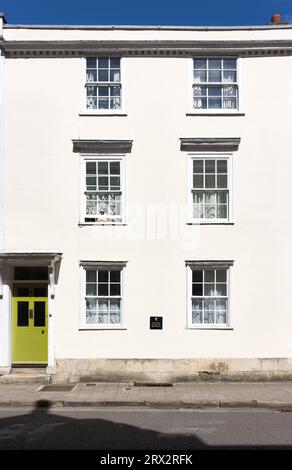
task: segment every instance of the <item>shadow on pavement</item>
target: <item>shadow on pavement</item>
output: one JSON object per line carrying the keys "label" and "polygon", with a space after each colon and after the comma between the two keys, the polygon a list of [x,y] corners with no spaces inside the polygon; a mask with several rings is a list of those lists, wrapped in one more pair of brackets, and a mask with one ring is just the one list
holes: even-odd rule
{"label": "shadow on pavement", "polygon": [[[30,413],[0,419],[0,450],[6,450],[84,450],[140,450],[155,449],[179,450],[246,449],[241,446],[231,447],[213,447],[206,444],[194,434],[185,434],[163,433],[134,426],[102,419],[76,419],[48,413],[50,405],[47,400],[40,400],[34,410]],[[291,449],[292,446],[258,446],[245,448],[248,449]]]}

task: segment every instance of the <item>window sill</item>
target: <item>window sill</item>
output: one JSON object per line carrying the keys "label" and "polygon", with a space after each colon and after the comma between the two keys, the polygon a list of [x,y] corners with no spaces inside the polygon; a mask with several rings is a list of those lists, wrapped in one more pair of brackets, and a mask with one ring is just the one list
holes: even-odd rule
{"label": "window sill", "polygon": [[79,227],[90,226],[127,226],[128,224],[120,222],[119,223],[109,222],[87,222],[81,222],[77,224]]}
{"label": "window sill", "polygon": [[127,113],[123,112],[88,112],[84,111],[79,113],[79,116],[99,116],[103,117],[108,116],[114,116],[123,117],[127,116]]}
{"label": "window sill", "polygon": [[109,330],[119,330],[117,331],[123,330],[127,330],[127,328],[122,326],[115,326],[117,327],[111,326],[104,326],[100,327],[95,325],[96,326],[89,327],[91,326],[85,326],[79,327],[78,331],[87,331],[91,330],[95,331],[104,330],[102,331]]}
{"label": "window sill", "polygon": [[227,116],[237,117],[238,116],[245,116],[245,113],[241,112],[213,112],[207,111],[205,112],[188,112],[187,111],[186,116]]}
{"label": "window sill", "polygon": [[235,225],[235,223],[231,221],[211,221],[213,222],[205,221],[191,221],[193,222],[188,222],[185,224],[190,225]]}
{"label": "window sill", "polygon": [[231,331],[235,329],[233,327],[223,326],[222,327],[218,326],[187,326],[186,329],[189,330],[229,330],[227,331],[231,330]]}

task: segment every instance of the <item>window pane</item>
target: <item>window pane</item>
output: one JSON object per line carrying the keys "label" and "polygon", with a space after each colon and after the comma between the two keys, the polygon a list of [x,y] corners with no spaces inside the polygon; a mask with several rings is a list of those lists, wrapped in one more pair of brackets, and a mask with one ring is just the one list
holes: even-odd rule
{"label": "window pane", "polygon": [[86,177],[86,186],[87,190],[96,190],[96,177]]}
{"label": "window pane", "polygon": [[86,81],[89,82],[96,82],[97,80],[97,72],[96,70],[88,69],[86,72]]}
{"label": "window pane", "polygon": [[104,81],[108,82],[109,80],[109,75],[108,70],[99,70],[98,73],[98,81],[102,82],[103,81]]}
{"label": "window pane", "polygon": [[205,207],[205,218],[209,219],[210,218],[215,218],[216,216],[216,210],[215,205],[206,204]]}
{"label": "window pane", "polygon": [[108,174],[108,162],[98,162],[98,171],[99,175],[104,175]]}
{"label": "window pane", "polygon": [[118,162],[110,162],[110,174],[113,175],[119,175],[120,173],[120,163]]}
{"label": "window pane", "polygon": [[86,162],[86,173],[87,175],[96,174],[96,162]]}
{"label": "window pane", "polygon": [[199,299],[192,299],[192,323],[202,323],[202,306],[203,300]]}
{"label": "window pane", "polygon": [[121,80],[120,75],[120,71],[118,70],[111,70],[110,73],[110,81],[113,82],[120,82]]}
{"label": "window pane", "polygon": [[227,271],[225,270],[216,270],[216,282],[226,282],[227,280]]}
{"label": "window pane", "polygon": [[208,188],[215,188],[215,175],[205,175],[205,187]]}
{"label": "window pane", "polygon": [[223,71],[223,82],[233,82],[233,83],[237,81],[237,75],[236,71]]}
{"label": "window pane", "polygon": [[108,57],[102,57],[98,58],[98,67],[101,68],[108,68],[109,66],[109,62]]}
{"label": "window pane", "polygon": [[195,219],[204,218],[204,205],[202,204],[194,204],[193,207],[193,218]]}
{"label": "window pane", "polygon": [[86,101],[86,105],[87,109],[97,109],[97,100],[96,98],[88,97]]}
{"label": "window pane", "polygon": [[217,187],[220,188],[227,188],[227,175],[220,174],[222,175],[217,175]]}
{"label": "window pane", "polygon": [[18,327],[22,327],[29,326],[29,302],[25,301],[21,301],[17,302],[17,325]]}
{"label": "window pane", "polygon": [[207,80],[207,72],[203,70],[195,70],[194,73],[194,81],[195,83],[206,82]]}
{"label": "window pane", "polygon": [[109,271],[107,271],[99,270],[98,273],[98,281],[101,282],[108,282],[109,279],[108,275],[109,277]]}
{"label": "window pane", "polygon": [[46,303],[43,301],[35,301],[34,304],[34,326],[37,327],[45,327],[46,325]]}
{"label": "window pane", "polygon": [[207,191],[206,193],[205,191],[205,202],[206,204],[210,204],[214,205],[216,202],[216,192],[211,191]]}
{"label": "window pane", "polygon": [[96,215],[97,211],[97,198],[96,194],[87,194],[86,197],[86,215]]}
{"label": "window pane", "polygon": [[215,299],[204,299],[204,310],[210,311],[214,311],[215,309]]}
{"label": "window pane", "polygon": [[86,295],[89,296],[96,296],[97,294],[97,285],[92,283],[87,283],[86,286]]}
{"label": "window pane", "polygon": [[192,295],[195,296],[202,296],[203,294],[203,284],[192,284]]}
{"label": "window pane", "polygon": [[230,97],[230,96],[232,97],[236,96],[236,87],[232,86],[224,86],[223,89],[223,96]]}
{"label": "window pane", "polygon": [[99,98],[98,101],[98,105],[99,109],[108,109],[109,107],[109,100],[105,98]]}
{"label": "window pane", "polygon": [[193,90],[194,96],[195,97],[199,97],[206,96],[207,94],[207,87],[205,86],[194,86]]}
{"label": "window pane", "polygon": [[203,188],[203,175],[194,175],[193,178],[193,187],[196,188]]}
{"label": "window pane", "polygon": [[110,109],[120,109],[121,107],[121,102],[120,98],[116,97],[115,98],[111,98],[110,101]]}
{"label": "window pane", "polygon": [[213,324],[214,322],[215,315],[213,311],[209,312],[210,311],[204,311],[204,323],[209,324]]}
{"label": "window pane", "polygon": [[208,173],[215,173],[215,160],[205,160],[205,172]]}
{"label": "window pane", "polygon": [[223,101],[223,108],[226,109],[236,109],[237,107],[237,99],[235,98],[224,98]]}
{"label": "window pane", "polygon": [[215,285],[214,283],[210,283],[206,284],[205,282],[204,287],[204,296],[215,296]]}
{"label": "window pane", "polygon": [[223,68],[226,69],[231,69],[236,70],[236,59],[223,59]]}
{"label": "window pane", "polygon": [[87,86],[87,96],[97,96],[97,87],[95,86]]}
{"label": "window pane", "polygon": [[198,160],[194,159],[193,162],[193,173],[203,173],[203,160]]}
{"label": "window pane", "polygon": [[205,59],[194,59],[194,68],[197,69],[206,69],[207,67],[207,60]]}
{"label": "window pane", "polygon": [[197,109],[207,109],[207,99],[205,98],[201,99],[195,98],[194,101],[194,108]]}
{"label": "window pane", "polygon": [[209,59],[208,66],[209,64],[209,69],[221,69],[222,65],[222,63],[221,59]]}
{"label": "window pane", "polygon": [[222,80],[221,71],[219,70],[210,70],[208,74],[209,78],[208,82],[221,82]]}
{"label": "window pane", "polygon": [[120,58],[115,57],[111,57],[110,60],[110,67],[113,68],[120,68]]}
{"label": "window pane", "polygon": [[120,282],[120,276],[121,272],[119,271],[110,271],[110,281],[113,282]]}
{"label": "window pane", "polygon": [[227,299],[217,299],[215,300],[216,310],[218,311],[227,310]]}
{"label": "window pane", "polygon": [[120,95],[121,88],[118,86],[111,86],[110,89],[111,96],[117,97],[121,96]]}
{"label": "window pane", "polygon": [[220,283],[216,283],[216,295],[219,296],[226,296],[227,294],[227,287],[226,283],[222,284]]}
{"label": "window pane", "polygon": [[203,203],[203,199],[204,193],[201,191],[197,191],[199,192],[194,192],[193,195],[193,203],[196,204],[201,204]]}
{"label": "window pane", "polygon": [[109,94],[109,87],[105,86],[102,86],[98,87],[99,96],[102,97],[107,97]]}
{"label": "window pane", "polygon": [[99,177],[98,180],[98,186],[100,190],[107,190],[108,188],[108,182],[109,178],[107,177]]}
{"label": "window pane", "polygon": [[227,161],[225,160],[217,160],[217,172],[220,173],[227,173]]}
{"label": "window pane", "polygon": [[109,294],[108,288],[108,284],[103,284],[99,282],[98,285],[98,295],[101,296],[108,296]]}
{"label": "window pane", "polygon": [[110,188],[113,189],[119,189],[120,187],[120,177],[110,177]]}
{"label": "window pane", "polygon": [[204,281],[207,282],[212,282],[212,284],[215,280],[215,271],[213,270],[205,270],[204,273]]}
{"label": "window pane", "polygon": [[227,320],[226,321],[227,316],[226,312],[222,311],[223,312],[216,312],[216,323],[225,324],[226,324]]}
{"label": "window pane", "polygon": [[87,58],[86,61],[86,67],[89,68],[96,68],[96,58]]}
{"label": "window pane", "polygon": [[111,300],[110,303],[110,323],[113,324],[119,324],[121,321],[121,315],[120,300]]}
{"label": "window pane", "polygon": [[114,284],[110,284],[110,295],[113,296],[119,296],[120,294],[120,284],[118,283]]}
{"label": "window pane", "polygon": [[209,87],[208,88],[208,96],[213,98],[214,97],[221,97],[222,93],[222,88],[219,86],[211,86]]}
{"label": "window pane", "polygon": [[193,270],[192,273],[192,282],[203,282],[203,271],[201,270]]}
{"label": "window pane", "polygon": [[222,204],[227,204],[228,200],[228,192],[226,191],[218,191],[217,194],[217,202]]}
{"label": "window pane", "polygon": [[208,101],[208,105],[210,109],[217,109],[221,108],[222,103],[220,98],[216,99],[218,98],[213,99],[215,98],[210,98]]}
{"label": "window pane", "polygon": [[218,205],[217,208],[217,217],[220,218],[225,219],[229,216],[228,215],[227,205]]}

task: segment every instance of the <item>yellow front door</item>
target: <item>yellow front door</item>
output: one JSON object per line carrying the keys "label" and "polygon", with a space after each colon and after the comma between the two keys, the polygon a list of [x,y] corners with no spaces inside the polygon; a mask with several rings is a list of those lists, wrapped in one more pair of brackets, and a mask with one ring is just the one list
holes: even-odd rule
{"label": "yellow front door", "polygon": [[12,314],[12,364],[47,364],[48,356],[48,305],[47,284],[40,285],[30,284],[14,284],[13,289]]}

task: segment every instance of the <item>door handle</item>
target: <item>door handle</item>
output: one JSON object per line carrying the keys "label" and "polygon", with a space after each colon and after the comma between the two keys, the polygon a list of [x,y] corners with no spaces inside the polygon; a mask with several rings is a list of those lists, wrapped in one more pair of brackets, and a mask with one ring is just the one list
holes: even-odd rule
{"label": "door handle", "polygon": [[43,331],[42,329],[41,334],[44,334],[44,330]]}
{"label": "door handle", "polygon": [[29,309],[29,318],[32,319],[33,319],[33,313],[34,313],[33,309]]}

